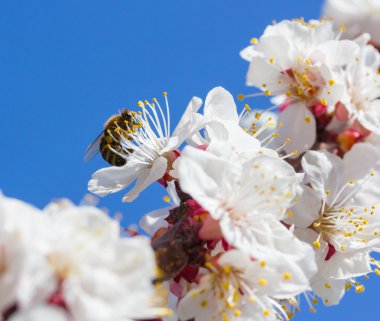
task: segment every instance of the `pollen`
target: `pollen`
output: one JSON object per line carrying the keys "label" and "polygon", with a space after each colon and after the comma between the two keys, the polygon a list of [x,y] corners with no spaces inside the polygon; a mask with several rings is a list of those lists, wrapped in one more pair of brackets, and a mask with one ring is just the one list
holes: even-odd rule
{"label": "pollen", "polygon": [[270,315],[270,311],[267,309],[263,311],[263,315],[265,316],[269,316]]}
{"label": "pollen", "polygon": [[225,265],[224,267],[223,265],[223,270],[226,274],[230,274],[231,272],[231,267],[229,265]]}
{"label": "pollen", "polygon": [[235,310],[234,312],[234,316],[237,317],[239,317],[241,315],[241,311],[239,310]]}
{"label": "pollen", "polygon": [[201,306],[202,308],[206,308],[208,303],[207,300],[203,300],[202,302],[201,300]]}
{"label": "pollen", "polygon": [[245,96],[244,94],[238,94],[237,97],[238,100],[240,101],[244,100]]}
{"label": "pollen", "polygon": [[250,41],[251,44],[258,44],[258,42],[259,42],[257,38],[252,38]]}
{"label": "pollen", "polygon": [[364,285],[360,285],[356,287],[355,292],[358,293],[362,293],[366,290],[365,289]]}

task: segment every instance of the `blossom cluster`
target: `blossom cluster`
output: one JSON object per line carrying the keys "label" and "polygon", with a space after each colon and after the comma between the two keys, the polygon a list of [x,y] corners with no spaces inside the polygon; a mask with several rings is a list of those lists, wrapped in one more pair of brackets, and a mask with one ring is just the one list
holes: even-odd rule
{"label": "blossom cluster", "polygon": [[[140,219],[140,227],[151,239],[133,232],[133,238],[123,235],[118,224],[97,208],[89,206],[78,207],[66,202],[53,203],[42,211],[16,200],[0,197],[0,306],[2,319],[14,321],[41,320],[91,321],[126,320],[262,321],[289,320],[305,305],[314,313],[320,300],[326,306],[336,305],[351,288],[357,293],[365,292],[363,281],[373,274],[380,275],[380,263],[372,255],[380,250],[380,54],[376,46],[380,42],[378,28],[379,1],[329,0],[325,6],[326,19],[306,21],[302,19],[286,20],[268,26],[260,37],[251,39],[250,45],[241,51],[241,57],[249,63],[246,81],[249,93],[237,95],[237,100],[224,88],[218,86],[209,92],[204,102],[198,97],[192,98],[173,131],[168,94],[163,92],[163,98],[139,101],[135,110],[124,110],[122,116],[110,119],[100,139],[107,141],[100,151],[107,151],[106,160],[112,155],[119,160],[94,173],[88,184],[89,191],[101,197],[126,190],[122,202],[132,202],[151,185],[157,182],[166,189],[168,207],[151,211]],[[254,109],[255,98],[259,96],[269,97],[273,105],[264,110]]]}

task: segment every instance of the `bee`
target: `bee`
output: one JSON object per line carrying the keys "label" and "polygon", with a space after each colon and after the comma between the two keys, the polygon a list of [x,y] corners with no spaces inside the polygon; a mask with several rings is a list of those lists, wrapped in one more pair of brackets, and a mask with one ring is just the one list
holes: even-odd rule
{"label": "bee", "polygon": [[103,159],[111,165],[114,166],[121,167],[127,163],[126,156],[134,150],[124,148],[121,143],[123,139],[133,140],[130,134],[138,128],[141,124],[136,117],[136,112],[125,109],[121,109],[118,114],[109,118],[104,125],[104,129],[87,149],[84,157],[85,161],[88,161],[95,157],[98,152],[102,155]]}

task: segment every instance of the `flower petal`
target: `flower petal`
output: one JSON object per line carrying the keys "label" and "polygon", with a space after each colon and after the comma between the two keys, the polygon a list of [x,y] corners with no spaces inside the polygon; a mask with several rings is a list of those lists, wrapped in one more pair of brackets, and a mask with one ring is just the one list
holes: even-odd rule
{"label": "flower petal", "polygon": [[167,169],[167,159],[163,157],[160,157],[154,161],[152,168],[143,170],[140,175],[137,179],[136,183],[132,189],[128,193],[123,196],[123,202],[131,202],[136,199],[143,190],[147,187],[152,184],[156,181],[163,177]]}
{"label": "flower petal", "polygon": [[290,142],[285,145],[284,150],[288,153],[293,153],[294,151],[298,151],[297,157],[304,152],[310,149],[314,145],[316,138],[316,123],[313,114],[303,104],[299,103],[300,104],[291,105],[280,113],[278,122],[285,124],[278,131],[279,135],[278,139],[282,142],[286,142],[286,139],[290,139]]}

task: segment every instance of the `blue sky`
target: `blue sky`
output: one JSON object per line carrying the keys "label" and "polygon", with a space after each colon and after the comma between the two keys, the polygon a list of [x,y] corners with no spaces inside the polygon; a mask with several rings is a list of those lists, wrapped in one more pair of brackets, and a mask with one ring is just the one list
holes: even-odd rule
{"label": "blue sky", "polygon": [[[87,182],[93,171],[106,165],[100,157],[87,164],[82,161],[87,146],[99,133],[105,120],[121,108],[136,106],[137,100],[158,97],[164,91],[168,91],[173,119],[177,121],[192,95],[204,98],[209,90],[218,85],[224,86],[234,94],[245,92],[244,81],[247,65],[239,56],[239,51],[247,45],[251,37],[258,36],[271,21],[303,16],[307,19],[319,17],[322,1],[278,0],[265,1],[249,0],[162,0],[111,0],[107,1],[93,0],[14,0],[0,2],[0,113],[0,187],[6,195],[23,199],[40,207],[55,198],[67,197],[78,203],[86,193]],[[365,321],[375,314],[376,289],[380,283],[374,279],[367,283],[367,292],[361,295],[349,294],[338,308],[321,309],[314,316],[306,311],[295,320],[323,321],[334,320]],[[120,203],[122,193],[102,199],[100,205],[109,208],[112,213],[120,211],[124,216],[123,224],[135,223],[143,214],[162,205],[163,190],[157,185],[144,192],[138,200],[131,204]],[[258,100],[259,106],[266,103]]]}

